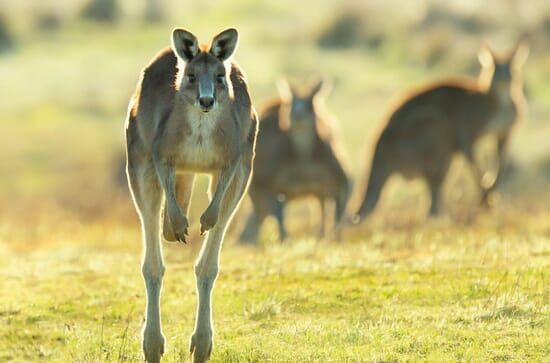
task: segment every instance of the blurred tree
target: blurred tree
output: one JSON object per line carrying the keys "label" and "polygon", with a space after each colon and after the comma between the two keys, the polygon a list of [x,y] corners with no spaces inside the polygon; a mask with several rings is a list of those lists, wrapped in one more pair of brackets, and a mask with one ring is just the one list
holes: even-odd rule
{"label": "blurred tree", "polygon": [[119,14],[119,9],[116,0],[91,0],[91,2],[83,9],[82,13],[82,17],[91,20],[96,21],[113,23],[117,21]]}
{"label": "blurred tree", "polygon": [[38,30],[44,32],[55,31],[59,29],[61,25],[61,18],[57,15],[53,13],[47,12],[41,12],[36,17],[35,25]]}
{"label": "blurred tree", "polygon": [[323,47],[329,48],[348,47],[355,45],[361,36],[363,25],[363,20],[360,13],[352,12],[345,12],[336,17],[326,28],[324,28],[318,36],[318,44]]}
{"label": "blurred tree", "polygon": [[442,25],[450,27],[464,33],[479,34],[488,30],[491,26],[490,22],[482,16],[484,14],[466,14],[454,11],[448,7],[437,5],[430,5],[425,16],[417,25],[417,29],[427,31],[439,25]]}
{"label": "blurred tree", "polygon": [[161,22],[164,18],[164,13],[162,3],[160,0],[146,0],[145,14],[144,15],[146,21],[151,22]]}
{"label": "blurred tree", "polygon": [[0,14],[0,53],[7,51],[12,49],[14,45],[14,41],[13,36],[9,29],[8,23],[6,19],[3,14]]}
{"label": "blurred tree", "polygon": [[345,8],[339,13],[321,30],[317,36],[317,44],[324,48],[348,48],[358,45],[362,45],[371,48],[376,48],[380,46],[383,41],[383,35],[376,31],[367,25],[367,21],[364,13],[359,9],[354,7]]}

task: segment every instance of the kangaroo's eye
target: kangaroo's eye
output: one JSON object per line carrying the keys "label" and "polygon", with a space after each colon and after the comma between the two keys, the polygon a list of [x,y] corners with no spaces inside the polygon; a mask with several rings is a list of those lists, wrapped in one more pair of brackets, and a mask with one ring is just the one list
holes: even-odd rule
{"label": "kangaroo's eye", "polygon": [[194,75],[190,74],[187,77],[189,83],[192,84],[196,81],[196,77]]}
{"label": "kangaroo's eye", "polygon": [[219,75],[217,75],[216,80],[217,78],[217,82],[220,84],[223,84],[225,79],[225,76],[221,74]]}

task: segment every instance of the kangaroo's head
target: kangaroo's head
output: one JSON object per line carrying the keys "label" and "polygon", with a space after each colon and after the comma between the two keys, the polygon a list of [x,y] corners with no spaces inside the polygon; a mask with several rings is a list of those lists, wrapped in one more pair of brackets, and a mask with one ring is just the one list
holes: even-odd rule
{"label": "kangaroo's head", "polygon": [[522,87],[522,68],[526,60],[529,53],[529,48],[524,42],[519,42],[507,55],[497,55],[487,46],[483,47],[478,54],[478,58],[482,67],[480,78],[480,82],[490,90],[499,93],[509,93],[512,87]]}
{"label": "kangaroo's head", "polygon": [[289,105],[284,111],[286,115],[282,115],[284,120],[284,126],[293,130],[309,130],[315,127],[317,116],[317,108],[322,100],[321,95],[327,93],[321,91],[326,90],[325,82],[321,79],[305,87],[299,87],[287,81],[281,81],[278,85],[280,96]]}
{"label": "kangaroo's head", "polygon": [[224,31],[214,37],[210,45],[199,45],[197,37],[184,29],[178,28],[172,32],[172,48],[178,59],[178,72],[177,83],[178,93],[187,102],[204,112],[208,112],[217,106],[232,97],[232,87],[230,79],[230,73],[231,65],[229,60],[235,51],[238,43],[238,34],[236,30],[231,28]]}

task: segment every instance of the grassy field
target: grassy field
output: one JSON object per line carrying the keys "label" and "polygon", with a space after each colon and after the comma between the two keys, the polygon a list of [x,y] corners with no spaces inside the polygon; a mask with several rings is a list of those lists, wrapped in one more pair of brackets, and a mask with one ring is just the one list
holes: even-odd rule
{"label": "grassy field", "polygon": [[[471,14],[450,5],[444,23],[427,27],[432,1],[403,6],[401,2],[366,1],[354,12],[362,18],[345,47],[319,46],[348,10],[335,0],[326,0],[311,13],[312,0],[295,3],[241,0],[194,3],[183,8],[174,1],[166,1],[169,14],[162,24],[144,24],[126,0],[121,2],[127,11],[118,24],[95,24],[78,20],[79,1],[46,0],[61,23],[55,30],[38,30],[35,22],[49,7],[37,9],[14,0],[5,0],[0,15],[6,15],[14,35],[13,50],[0,54],[0,272],[0,362],[140,362],[140,338],[145,297],[140,265],[141,251],[139,228],[124,182],[120,177],[124,114],[140,70],[158,49],[168,44],[171,27],[184,25],[205,41],[228,25],[237,26],[242,36],[236,58],[248,74],[255,106],[276,95],[274,82],[283,75],[302,77],[321,74],[333,80],[334,88],[326,103],[338,120],[355,181],[362,180],[365,151],[393,99],[406,88],[444,75],[476,74],[475,55],[484,38],[504,50],[523,32],[529,33],[533,51],[525,70],[530,116],[513,137],[510,154],[513,164],[492,210],[478,210],[471,179],[463,160],[457,159],[445,187],[445,215],[436,219],[425,219],[429,199],[422,183],[391,180],[375,215],[362,225],[346,230],[343,243],[313,240],[318,211],[313,203],[298,203],[290,208],[288,224],[292,237],[283,245],[277,243],[273,220],[263,230],[261,247],[240,247],[233,239],[249,208],[246,199],[223,249],[221,272],[214,291],[215,344],[212,362],[303,362],[486,361],[550,362],[550,54],[544,46],[550,38],[548,4],[535,0],[529,8],[510,0],[490,12],[480,4]],[[192,330],[196,301],[193,262],[200,247],[197,218],[205,207],[205,184],[203,178],[195,193],[191,216],[192,234],[189,245],[164,244],[167,268],[162,303],[167,362],[188,361],[187,340]],[[397,22],[386,25],[388,14]]]}
{"label": "grassy field", "polygon": [[[410,228],[378,228],[349,235],[346,243],[338,244],[303,239],[293,240],[282,246],[272,244],[260,249],[226,246],[222,259],[222,269],[214,295],[214,316],[216,335],[213,362],[418,361],[547,361],[550,356],[550,309],[549,301],[550,267],[549,213],[533,213],[529,218],[501,215],[482,216],[476,225],[457,226],[453,222],[441,220]],[[114,223],[84,226],[66,225],[47,232],[47,242],[9,235],[23,249],[16,252],[3,250],[1,256],[3,292],[0,296],[0,360],[19,362],[37,361],[84,362],[138,361],[141,357],[139,342],[144,296],[140,270],[138,228],[122,228]],[[196,241],[189,246],[165,245],[167,269],[163,292],[163,318],[167,344],[166,359],[170,362],[187,361],[187,338],[192,329],[195,299],[192,259],[198,248]],[[47,247],[37,249],[24,245],[40,241]]]}

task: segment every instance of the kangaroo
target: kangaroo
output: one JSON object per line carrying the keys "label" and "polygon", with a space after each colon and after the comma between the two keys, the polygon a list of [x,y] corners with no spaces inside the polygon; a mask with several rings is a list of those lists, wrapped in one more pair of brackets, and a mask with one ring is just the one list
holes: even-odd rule
{"label": "kangaroo", "polygon": [[[387,122],[381,132],[375,146],[369,174],[366,179],[366,190],[354,218],[358,222],[370,214],[374,209],[379,199],[384,184],[392,174],[399,173],[407,178],[421,177],[426,180],[430,190],[431,198],[430,215],[437,215],[440,211],[440,196],[442,184],[454,154],[461,153],[465,156],[471,166],[477,183],[481,191],[481,205],[488,205],[490,195],[499,181],[506,149],[513,127],[525,116],[526,104],[522,90],[523,86],[521,69],[528,55],[528,46],[519,42],[508,56],[502,57],[497,56],[487,47],[482,48],[478,56],[482,67],[478,80],[457,79],[439,82],[410,93],[391,113]],[[474,144],[481,137],[488,134],[497,138],[497,150],[498,170],[493,180],[488,180],[474,160]]]}
{"label": "kangaroo", "polygon": [[210,202],[200,219],[200,231],[207,234],[194,268],[197,284],[198,302],[194,332],[190,338],[190,349],[195,363],[208,361],[212,348],[213,336],[211,294],[218,273],[220,249],[227,227],[249,184],[257,132],[257,117],[249,96],[245,76],[236,63],[231,60],[238,43],[238,32],[234,29],[228,29],[215,36],[210,45],[199,45],[197,37],[184,29],[178,28],[172,32],[172,47],[160,51],[143,71],[134,94],[130,101],[126,124],[127,175],[135,206],[141,221],[144,249],[142,270],[147,296],[142,346],[146,362],[159,362],[164,352],[165,339],[162,333],[160,310],[160,298],[164,268],[160,239],[160,223],[163,200],[165,204],[162,230],[165,240],[186,242],[189,224],[186,215],[189,207],[195,173],[210,173]]}
{"label": "kangaroo", "polygon": [[259,139],[254,168],[254,173],[248,193],[252,202],[253,210],[249,216],[240,238],[241,242],[257,243],[259,228],[266,217],[271,214],[277,218],[280,241],[284,240],[287,234],[284,224],[284,208],[288,200],[306,196],[314,196],[320,201],[322,217],[318,236],[323,237],[325,233],[325,206],[327,199],[335,202],[334,221],[333,225],[336,238],[340,238],[340,224],[350,192],[350,181],[344,166],[341,148],[331,126],[330,117],[323,112],[323,99],[322,94],[323,80],[304,90],[291,85],[285,81],[280,83],[280,97],[267,103],[260,117]]}

